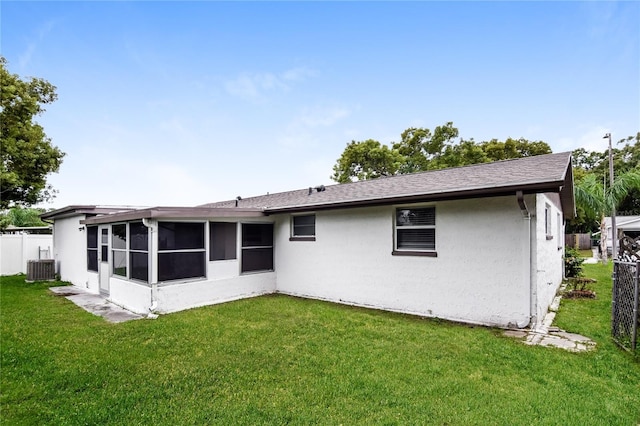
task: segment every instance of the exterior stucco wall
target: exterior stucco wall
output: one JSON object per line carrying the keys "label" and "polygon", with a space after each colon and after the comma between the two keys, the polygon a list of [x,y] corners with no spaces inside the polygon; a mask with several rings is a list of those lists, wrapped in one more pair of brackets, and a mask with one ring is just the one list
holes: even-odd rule
{"label": "exterior stucco wall", "polygon": [[362,208],[321,212],[316,213],[316,241],[290,241],[290,215],[279,215],[276,230],[276,270],[278,274],[277,288],[279,292],[300,296],[474,323],[503,326],[527,326],[530,318],[530,291],[528,245],[528,226],[514,196],[432,203],[436,208],[436,258],[415,256],[392,256],[395,206]]}
{"label": "exterior stucco wall", "polygon": [[244,275],[230,278],[215,280],[197,281],[158,286],[157,297],[158,306],[156,311],[160,313],[167,313],[234,300],[271,293],[276,290],[276,272],[266,272]]}
{"label": "exterior stucco wall", "polygon": [[[535,235],[532,240],[534,257],[533,256],[534,265],[533,269],[536,293],[534,297],[536,301],[536,323],[541,324],[554,297],[563,279],[564,231],[562,215],[557,206],[543,194],[537,194],[535,212]],[[549,209],[550,219],[550,231],[548,235],[545,231],[545,208]]]}
{"label": "exterior stucco wall", "polygon": [[109,283],[109,294],[108,299],[112,302],[131,311],[144,314],[149,313],[149,308],[151,304],[151,288],[147,284],[134,281],[130,281],[111,276]]}
{"label": "exterior stucco wall", "polygon": [[[85,219],[85,215],[76,215],[71,217],[56,219],[54,223],[53,232],[53,250],[57,268],[62,280],[70,282],[74,285],[88,289],[87,257],[86,244],[86,227],[80,224],[80,220]],[[97,287],[89,289],[92,291],[98,292]]]}

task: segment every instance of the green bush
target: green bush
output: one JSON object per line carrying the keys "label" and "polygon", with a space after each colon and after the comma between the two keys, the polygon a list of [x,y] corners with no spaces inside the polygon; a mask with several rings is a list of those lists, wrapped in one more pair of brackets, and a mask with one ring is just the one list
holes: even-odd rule
{"label": "green bush", "polygon": [[578,250],[570,247],[566,247],[565,250],[564,260],[565,262],[565,273],[567,277],[580,277],[583,271],[583,267],[582,265],[585,259],[581,257]]}

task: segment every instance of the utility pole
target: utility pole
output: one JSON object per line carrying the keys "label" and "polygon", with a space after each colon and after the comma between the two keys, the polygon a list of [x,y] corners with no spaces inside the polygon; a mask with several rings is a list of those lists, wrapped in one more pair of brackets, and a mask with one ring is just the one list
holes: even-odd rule
{"label": "utility pole", "polygon": [[[617,244],[616,210],[616,205],[612,204],[611,218],[612,234],[612,258],[614,261],[617,257],[617,252],[616,248]],[[611,133],[607,133],[603,138],[608,139],[609,146],[608,150],[609,156],[609,169],[610,191],[613,187],[614,179],[614,172],[613,165],[612,150]]]}

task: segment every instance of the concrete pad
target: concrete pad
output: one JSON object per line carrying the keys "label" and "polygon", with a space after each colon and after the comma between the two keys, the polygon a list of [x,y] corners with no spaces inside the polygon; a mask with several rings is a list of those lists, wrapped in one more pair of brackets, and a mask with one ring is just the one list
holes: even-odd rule
{"label": "concrete pad", "polygon": [[592,342],[590,341],[592,340],[587,337],[574,333],[569,333],[563,330],[551,333],[553,335],[575,342],[585,343]]}
{"label": "concrete pad", "polygon": [[74,286],[63,286],[61,287],[51,287],[50,290],[57,295],[63,296],[88,312],[101,317],[109,322],[116,323],[145,318],[143,316],[132,312],[110,302],[100,295],[88,292],[87,290]]}
{"label": "concrete pad", "polygon": [[560,295],[554,299],[555,309],[551,309],[545,316],[541,324],[535,329],[521,330],[508,330],[504,331],[504,335],[511,337],[518,338],[526,337],[524,343],[528,345],[538,345],[548,347],[555,347],[567,350],[573,352],[589,351],[595,348],[596,343],[587,337],[574,333],[570,333],[552,325],[555,318],[557,309],[560,303]]}

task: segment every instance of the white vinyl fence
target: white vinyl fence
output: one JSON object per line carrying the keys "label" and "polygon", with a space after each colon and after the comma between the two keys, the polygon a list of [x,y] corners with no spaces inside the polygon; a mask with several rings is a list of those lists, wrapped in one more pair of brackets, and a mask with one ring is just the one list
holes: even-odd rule
{"label": "white vinyl fence", "polygon": [[53,259],[53,235],[48,235],[28,234],[24,233],[22,234],[4,234],[0,235],[0,275],[10,275],[27,272],[27,262],[30,260],[49,259]]}

